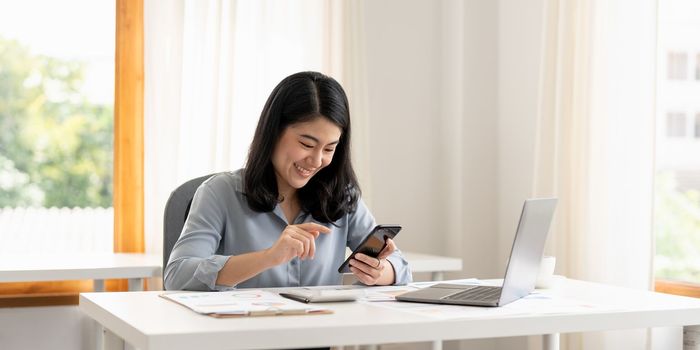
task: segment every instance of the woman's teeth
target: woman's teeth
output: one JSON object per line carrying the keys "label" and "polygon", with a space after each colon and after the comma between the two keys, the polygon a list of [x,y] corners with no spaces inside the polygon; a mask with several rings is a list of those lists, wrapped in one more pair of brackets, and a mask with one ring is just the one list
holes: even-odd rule
{"label": "woman's teeth", "polygon": [[305,168],[298,166],[300,165],[294,164],[295,168],[301,173],[304,175],[309,175],[313,172],[312,171]]}

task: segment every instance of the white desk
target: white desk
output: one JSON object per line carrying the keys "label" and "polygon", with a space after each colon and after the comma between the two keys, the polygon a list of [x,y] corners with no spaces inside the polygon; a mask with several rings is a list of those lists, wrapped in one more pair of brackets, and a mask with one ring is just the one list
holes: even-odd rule
{"label": "white desk", "polygon": [[[459,307],[458,318],[441,319],[431,315],[388,308],[375,303],[334,303],[325,305],[334,310],[334,314],[324,315],[219,319],[197,314],[186,308],[157,296],[160,292],[84,293],[80,295],[80,310],[106,328],[105,347],[111,349],[122,348],[125,341],[141,350],[214,349],[247,349],[331,346],[351,344],[367,344],[503,337],[534,335],[550,335],[545,338],[545,347],[557,348],[558,333],[595,331],[663,326],[676,326],[700,324],[700,300],[651,292],[620,288],[573,280],[563,280],[557,289],[552,291],[552,299],[533,307],[525,299],[509,304],[513,308],[520,308],[520,312],[508,312],[507,306],[502,308]],[[613,305],[607,308],[585,307],[569,311],[556,301],[572,299],[584,305]]]}
{"label": "white desk", "polygon": [[20,282],[94,279],[94,291],[104,291],[104,279],[129,279],[129,290],[143,290],[143,278],[157,277],[161,276],[161,268],[162,260],[160,255],[127,253],[106,253],[98,254],[14,255],[0,255],[0,282]]}
{"label": "white desk", "polygon": [[413,272],[431,272],[431,280],[435,281],[442,280],[444,277],[443,273],[450,271],[461,271],[463,263],[462,259],[456,258],[409,252],[402,252]]}
{"label": "white desk", "polygon": [[[0,282],[26,282],[93,279],[95,291],[104,291],[104,279],[129,279],[129,290],[143,290],[143,278],[158,277],[162,275],[162,260],[160,255],[150,254],[124,253],[105,253],[101,254],[9,255],[0,255]],[[459,271],[462,267],[462,259],[408,252],[403,252],[414,272],[430,272],[433,280],[441,280],[445,271]]]}

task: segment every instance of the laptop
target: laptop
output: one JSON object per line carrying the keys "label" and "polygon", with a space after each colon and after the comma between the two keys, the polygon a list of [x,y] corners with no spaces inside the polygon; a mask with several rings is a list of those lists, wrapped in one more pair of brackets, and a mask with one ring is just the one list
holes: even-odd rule
{"label": "laptop", "polygon": [[556,197],[555,198],[529,199],[524,202],[502,286],[465,285],[442,283],[419,290],[408,292],[395,297],[400,301],[479,306],[502,306],[524,297],[528,295],[534,288],[546,239],[557,201]]}

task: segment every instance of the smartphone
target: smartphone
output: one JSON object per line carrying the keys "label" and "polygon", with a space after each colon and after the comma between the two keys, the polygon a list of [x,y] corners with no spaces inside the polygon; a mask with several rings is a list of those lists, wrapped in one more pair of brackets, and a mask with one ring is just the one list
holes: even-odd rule
{"label": "smartphone", "polygon": [[358,246],[338,269],[338,273],[350,273],[349,264],[350,260],[359,252],[372,257],[377,257],[386,246],[386,238],[394,239],[401,229],[402,227],[398,225],[376,225],[373,229],[363,240]]}

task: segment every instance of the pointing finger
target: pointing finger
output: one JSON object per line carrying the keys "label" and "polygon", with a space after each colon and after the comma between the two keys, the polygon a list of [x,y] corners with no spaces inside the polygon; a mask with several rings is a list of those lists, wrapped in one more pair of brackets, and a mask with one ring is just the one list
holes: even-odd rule
{"label": "pointing finger", "polygon": [[332,230],[325,226],[316,223],[310,222],[306,222],[308,223],[303,223],[296,226],[308,232],[317,232],[326,234],[332,232],[330,231]]}

